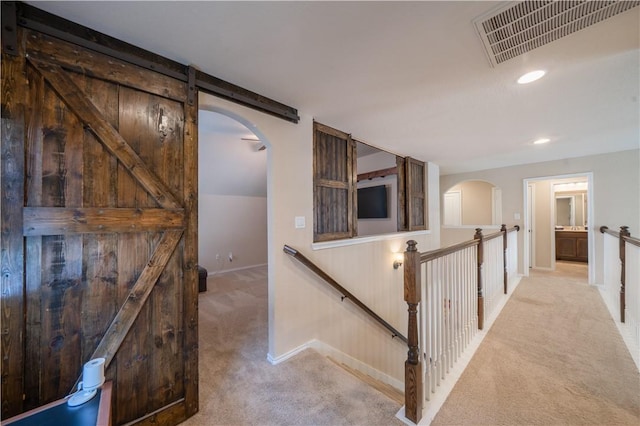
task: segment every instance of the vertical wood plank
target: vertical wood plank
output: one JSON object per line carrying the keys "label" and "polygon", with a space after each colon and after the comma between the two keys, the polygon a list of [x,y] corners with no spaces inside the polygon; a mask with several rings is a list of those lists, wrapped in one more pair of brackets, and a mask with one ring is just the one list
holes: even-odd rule
{"label": "vertical wood plank", "polygon": [[2,55],[1,68],[2,74],[1,153],[0,179],[2,183],[0,191],[1,203],[1,236],[0,240],[1,260],[1,339],[1,376],[2,419],[22,412],[24,385],[23,379],[24,359],[23,341],[24,325],[24,293],[23,286],[24,252],[22,232],[22,208],[24,204],[24,174],[25,170],[24,139],[26,83],[23,54],[16,56]]}
{"label": "vertical wood plank", "polygon": [[397,178],[397,188],[398,196],[397,205],[398,231],[404,231],[408,230],[407,221],[407,213],[406,190],[406,162],[404,157],[396,156]]}
{"label": "vertical wood plank", "polygon": [[[183,271],[181,253],[175,251],[155,286],[149,300],[150,316],[150,330],[153,340],[153,349],[149,354],[149,367],[150,371],[148,385],[149,402],[148,409],[154,411],[174,401],[183,394],[183,351],[178,349],[178,341],[182,336],[180,332],[182,325],[183,287],[176,284],[182,282]],[[183,143],[184,112],[182,104],[163,99],[153,95],[146,95],[144,101],[140,97],[140,102],[145,102],[149,111],[145,137],[146,142],[140,152],[147,159],[146,163],[169,189],[177,200],[181,198],[184,178],[182,171],[184,166]]]}
{"label": "vertical wood plank", "polygon": [[[114,420],[117,425],[134,419],[142,413],[146,412],[148,371],[146,365],[150,348],[149,331],[149,312],[148,305],[144,305],[135,324],[127,335],[116,356],[116,363],[119,392],[115,395],[114,404],[117,410],[114,414]],[[146,235],[136,234],[123,234],[119,236],[117,256],[118,260],[118,307],[123,304],[149,258],[151,250]]]}
{"label": "vertical wood plank", "polygon": [[[142,309],[136,322],[129,332],[116,355],[118,387],[114,402],[117,408],[114,418],[116,424],[131,421],[145,412],[148,399],[148,369],[146,365],[152,345],[149,328],[150,318],[149,304],[146,304]],[[118,267],[117,306],[122,305],[145,265],[153,249],[151,240],[155,233],[142,233],[140,234],[123,234],[119,236],[117,253]],[[132,90],[121,87],[119,91],[118,112],[119,132],[139,155],[143,138],[138,130],[145,127],[138,121],[146,121],[146,111],[138,111],[140,106],[136,104],[137,98]],[[118,163],[117,202],[119,207],[149,207],[149,195],[131,176],[122,165]],[[136,398],[131,398],[128,394],[134,394]]]}
{"label": "vertical wood plank", "polygon": [[[82,275],[82,236],[52,236],[42,238],[41,313],[42,317],[41,362],[41,389],[40,404],[49,402],[59,398],[70,391],[81,369],[80,348],[80,311],[71,307],[80,306]],[[82,151],[83,129],[76,116],[68,110],[66,106],[51,88],[45,86],[44,100],[42,110],[43,158],[42,175],[42,205],[51,207],[82,206]]]}
{"label": "vertical wood plank", "polygon": [[[29,92],[26,149],[27,166],[25,183],[26,187],[26,195],[25,206],[42,206],[42,156],[43,150],[42,111],[44,100],[44,79],[32,67],[27,66],[29,85]],[[26,251],[25,278],[26,302],[25,309],[26,324],[25,365],[41,367],[41,296],[40,291],[42,261],[42,236],[26,237]],[[25,379],[25,389],[24,410],[30,410],[40,405],[40,374],[31,371],[24,375]]]}
{"label": "vertical wood plank", "polygon": [[[118,309],[117,300],[117,283],[118,271],[117,258],[118,236],[114,234],[83,235],[83,257],[84,285],[82,303],[82,338],[81,358],[83,363],[88,362]],[[117,203],[116,187],[118,166],[116,158],[109,153],[90,131],[84,131],[84,181],[83,202],[85,206],[100,207],[115,207]],[[89,77],[79,76],[76,79],[78,85],[111,125],[118,129],[118,85]],[[116,364],[112,363],[105,372],[106,380],[113,381],[114,391],[117,392]]]}
{"label": "vertical wood plank", "polygon": [[347,151],[346,155],[347,159],[346,181],[349,189],[347,193],[348,203],[349,207],[347,211],[347,226],[351,237],[357,236],[358,221],[357,218],[357,159],[356,150],[357,142],[349,135],[346,146],[345,147]]}
{"label": "vertical wood plank", "polygon": [[199,400],[198,393],[198,382],[199,376],[198,363],[198,224],[198,109],[197,92],[194,105],[185,104],[185,118],[183,142],[184,146],[184,178],[183,199],[187,224],[183,239],[183,250],[184,254],[183,265],[184,270],[183,283],[183,304],[182,327],[183,331],[184,389],[184,393],[186,404],[186,414],[188,418],[198,411]]}
{"label": "vertical wood plank", "polygon": [[[134,405],[129,401],[122,400],[120,406],[122,410],[118,415],[119,422],[135,419],[132,414],[141,410],[153,411],[181,397],[183,393],[183,354],[178,349],[177,342],[182,336],[182,286],[177,286],[183,279],[181,255],[175,254],[168,264],[122,347],[118,356],[119,362],[126,362],[123,370],[118,367],[119,382],[122,387],[134,380],[141,383],[133,386],[145,386],[145,390],[137,391],[138,400]],[[158,178],[170,188],[182,196],[183,168],[183,118],[182,105],[156,96],[127,89],[120,88],[120,133],[127,140]],[[120,182],[119,191],[121,195],[118,205],[133,204],[139,207],[155,207],[156,201],[145,192],[139,192]],[[144,362],[135,367],[146,371],[136,371],[136,377],[128,376],[126,366],[134,364],[133,356],[140,358],[140,351],[144,351]],[[153,250],[159,241],[160,234],[147,234],[148,250]],[[137,109],[131,109],[129,105],[137,105]],[[127,250],[122,245],[120,250]],[[145,380],[140,381],[141,374]]]}
{"label": "vertical wood plank", "polygon": [[[71,384],[63,392],[70,392],[75,381],[74,377],[79,377],[82,372],[83,365],[82,354],[82,323],[81,310],[71,308],[82,306],[82,294],[87,286],[87,282],[83,275],[83,235],[67,235],[64,240],[68,251],[66,267],[75,284],[66,292],[64,300],[64,309],[62,321],[65,338],[67,342],[62,360],[61,372],[63,387],[66,380]],[[84,130],[82,124],[74,113],[69,111],[65,126],[67,131],[64,154],[64,165],[66,171],[64,193],[64,207],[83,207],[84,184],[83,180],[84,168]]]}

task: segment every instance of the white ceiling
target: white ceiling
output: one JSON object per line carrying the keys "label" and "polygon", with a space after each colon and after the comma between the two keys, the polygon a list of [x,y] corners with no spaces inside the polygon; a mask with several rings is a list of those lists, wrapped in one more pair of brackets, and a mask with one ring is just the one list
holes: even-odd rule
{"label": "white ceiling", "polygon": [[[210,74],[299,109],[300,114],[353,134],[358,139],[393,152],[437,163],[446,174],[638,148],[640,144],[639,88],[640,84],[640,7],[636,8],[492,68],[483,51],[472,21],[504,2],[468,1],[408,2],[29,2],[40,8],[177,61],[193,65]],[[546,78],[523,87],[514,83],[523,72],[541,68],[547,70]],[[549,137],[553,142],[535,147],[530,142],[540,137]]]}

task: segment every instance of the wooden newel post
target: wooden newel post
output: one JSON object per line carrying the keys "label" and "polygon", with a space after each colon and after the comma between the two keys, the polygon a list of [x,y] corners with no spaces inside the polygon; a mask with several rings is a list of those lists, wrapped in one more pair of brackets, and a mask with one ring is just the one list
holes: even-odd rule
{"label": "wooden newel post", "polygon": [[405,365],[405,414],[406,418],[417,424],[420,420],[422,415],[423,395],[422,368],[418,335],[418,324],[417,309],[418,305],[421,300],[421,279],[420,256],[416,246],[417,242],[413,240],[407,241],[407,249],[404,254],[404,299],[408,305],[408,355]]}
{"label": "wooden newel post", "polygon": [[619,255],[621,263],[621,278],[620,280],[621,284],[620,291],[620,320],[623,324],[625,322],[625,318],[626,300],[625,289],[626,285],[625,278],[626,262],[625,257],[625,242],[624,237],[629,237],[630,235],[629,226],[621,226],[619,236]]}
{"label": "wooden newel post", "polygon": [[483,236],[481,228],[476,228],[476,232],[473,238],[479,240],[478,244],[477,255],[477,291],[478,307],[477,311],[478,317],[478,329],[481,330],[483,329],[484,321],[484,302],[483,293],[482,272],[483,258],[484,260],[483,251]]}
{"label": "wooden newel post", "polygon": [[504,289],[504,294],[508,294],[508,279],[507,256],[507,246],[508,234],[506,224],[502,224],[500,231],[502,232],[503,244],[503,259],[504,273],[503,277]]}

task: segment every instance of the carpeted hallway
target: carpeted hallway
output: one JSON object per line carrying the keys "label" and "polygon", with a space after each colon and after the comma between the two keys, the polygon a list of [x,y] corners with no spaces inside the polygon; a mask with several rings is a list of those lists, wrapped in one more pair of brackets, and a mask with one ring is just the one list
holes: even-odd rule
{"label": "carpeted hallway", "polygon": [[529,278],[524,278],[499,316],[431,425],[640,425],[640,375],[597,290],[587,284],[586,265],[569,262],[558,262],[556,273],[533,270]]}
{"label": "carpeted hallway", "polygon": [[267,361],[268,344],[267,333],[267,267],[261,267],[214,276],[208,278],[208,291],[199,295],[199,324],[200,412],[182,424],[190,426],[221,425],[403,425],[395,416],[400,405],[348,373],[325,357],[310,349],[286,361],[274,366]]}
{"label": "carpeted hallway", "polygon": [[[533,271],[529,278],[524,278],[487,335],[467,368],[432,424],[438,425],[640,425],[640,376],[597,290],[587,284],[586,265],[559,261],[557,273]],[[313,350],[308,350],[276,366],[267,362],[267,269],[263,267],[210,277],[207,292],[200,295],[200,412],[182,424],[191,426],[220,425],[403,425],[395,416],[400,405],[355,378]]]}

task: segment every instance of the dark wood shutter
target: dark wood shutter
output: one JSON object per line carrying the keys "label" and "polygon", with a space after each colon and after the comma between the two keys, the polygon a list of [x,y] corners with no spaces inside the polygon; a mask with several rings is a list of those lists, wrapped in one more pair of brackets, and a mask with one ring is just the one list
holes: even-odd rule
{"label": "dark wood shutter", "polygon": [[357,194],[356,189],[357,177],[355,148],[356,144],[349,134],[340,131],[318,123],[314,123],[314,241],[318,242],[352,237],[357,235]]}
{"label": "dark wood shutter", "polygon": [[426,173],[425,163],[407,156],[405,166],[405,178],[406,190],[405,194],[407,205],[407,227],[410,231],[426,229]]}
{"label": "dark wood shutter", "polygon": [[176,424],[198,411],[197,331],[197,100],[190,106],[186,83],[33,31],[19,29],[18,56],[2,56],[2,323],[10,335],[2,337],[2,418],[8,417],[67,395],[73,388],[85,362],[98,356],[107,358],[106,378],[114,382],[113,420],[116,425],[150,416],[144,421],[161,424]]}
{"label": "dark wood shutter", "polygon": [[407,211],[406,188],[406,157],[396,156],[397,176],[397,191],[398,195],[397,204],[397,227],[398,231],[408,231]]}

